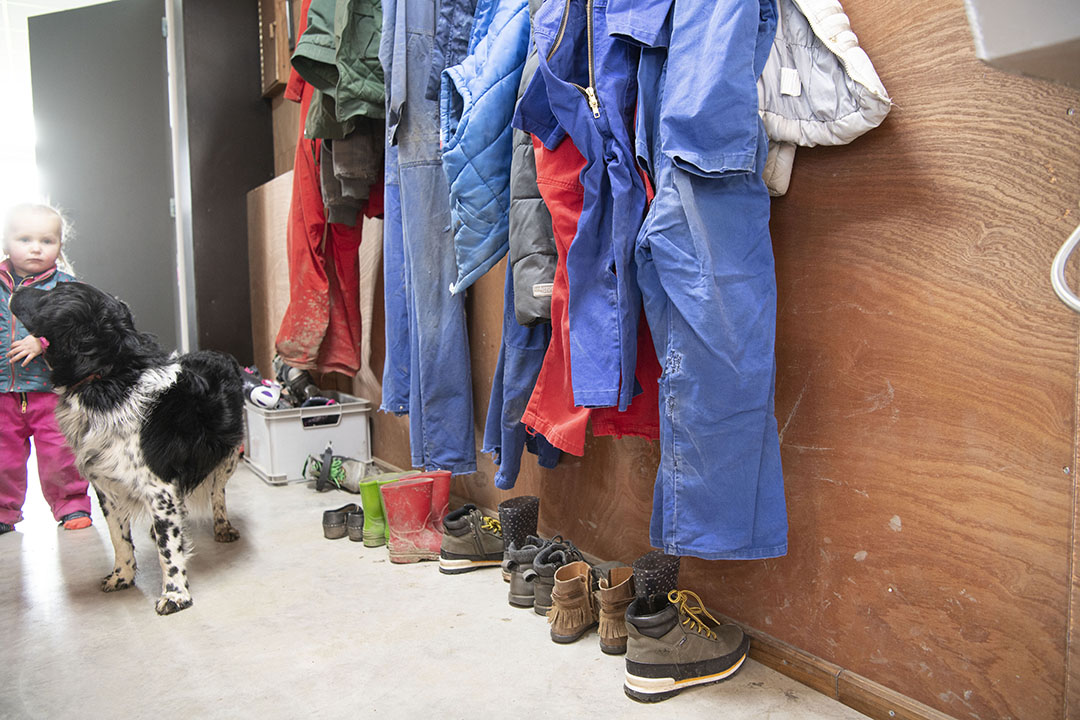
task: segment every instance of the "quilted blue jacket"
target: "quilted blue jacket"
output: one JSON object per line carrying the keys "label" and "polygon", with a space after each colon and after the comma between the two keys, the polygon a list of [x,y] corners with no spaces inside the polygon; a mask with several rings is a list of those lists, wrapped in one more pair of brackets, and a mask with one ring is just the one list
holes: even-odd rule
{"label": "quilted blue jacket", "polygon": [[513,150],[511,121],[517,100],[517,91],[529,44],[529,17],[527,0],[478,0],[469,54],[462,63],[443,70],[440,106],[442,161],[450,189],[451,215],[458,273],[450,292],[461,293],[499,261],[508,249],[511,159]]}
{"label": "quilted blue jacket", "polygon": [[[21,363],[13,365],[5,356],[15,341],[24,337],[28,334],[27,330],[11,311],[10,304],[13,292],[18,287],[16,277],[13,272],[9,260],[5,260],[0,266],[0,356],[0,392],[47,392],[53,389],[49,379],[50,373],[43,356],[38,356],[23,368]],[[74,277],[54,267],[36,276],[29,277],[23,280],[22,286],[33,287],[44,290],[51,290],[60,282],[69,282],[76,281]]]}

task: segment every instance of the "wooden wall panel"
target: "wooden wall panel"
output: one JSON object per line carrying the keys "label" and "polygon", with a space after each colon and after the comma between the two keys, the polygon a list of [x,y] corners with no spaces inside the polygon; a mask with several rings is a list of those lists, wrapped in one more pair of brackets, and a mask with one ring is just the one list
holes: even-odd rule
{"label": "wooden wall panel", "polygon": [[[772,226],[779,287],[777,404],[790,515],[790,551],[784,559],[750,562],[683,561],[682,584],[702,593],[709,606],[824,660],[958,718],[1059,718],[1064,716],[1072,528],[1077,320],[1052,294],[1048,273],[1055,250],[1080,219],[1080,92],[1049,83],[1006,75],[977,62],[961,0],[847,0],[845,10],[897,105],[883,126],[846,147],[799,149],[789,195],[774,201]],[[541,531],[563,533],[594,555],[629,562],[646,551],[653,480],[660,453],[655,444],[636,439],[589,438],[584,459],[565,456],[558,469],[543,472],[527,455],[516,490],[504,493],[492,487],[493,467],[485,456],[476,475],[454,479],[454,491],[490,508],[515,493],[541,496]],[[469,291],[478,445],[501,333],[502,265]],[[379,414],[375,419],[374,452],[394,464],[409,466],[407,420]]]}
{"label": "wooden wall panel", "polygon": [[249,192],[247,197],[248,247],[252,317],[252,340],[255,364],[264,378],[274,378],[272,360],[275,353],[274,342],[289,301],[289,286],[286,233],[288,212],[292,191],[292,171],[288,172]]}

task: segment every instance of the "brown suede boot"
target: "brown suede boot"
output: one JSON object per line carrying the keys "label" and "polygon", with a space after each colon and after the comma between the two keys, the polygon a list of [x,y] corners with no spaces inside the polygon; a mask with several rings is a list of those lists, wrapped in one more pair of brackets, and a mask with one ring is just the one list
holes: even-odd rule
{"label": "brown suede boot", "polygon": [[600,649],[606,654],[625,654],[628,634],[625,621],[625,611],[635,596],[634,587],[633,568],[628,566],[611,568],[608,577],[600,577],[595,593],[597,606],[599,610],[599,623],[598,632],[600,639]]}
{"label": "brown suede boot", "polygon": [[590,628],[597,624],[597,617],[594,598],[590,586],[590,566],[585,561],[576,561],[560,567],[555,573],[551,608],[548,612],[551,639],[557,643],[568,643],[576,641]]}

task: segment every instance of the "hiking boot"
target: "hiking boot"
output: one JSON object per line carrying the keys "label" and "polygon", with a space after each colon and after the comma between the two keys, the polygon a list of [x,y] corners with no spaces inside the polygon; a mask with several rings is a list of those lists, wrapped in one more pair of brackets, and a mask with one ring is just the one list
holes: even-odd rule
{"label": "hiking boot", "polygon": [[625,617],[626,609],[634,599],[634,568],[627,566],[612,567],[608,573],[599,573],[598,588],[595,593],[598,610],[598,629],[600,649],[606,654],[625,654],[627,645],[627,633]]}
{"label": "hiking boot", "polygon": [[667,597],[657,595],[649,601],[638,597],[627,607],[626,618],[628,637],[624,691],[627,696],[641,702],[658,702],[672,697],[688,687],[717,683],[730,677],[740,669],[748,654],[749,638],[735,624],[722,624],[709,614],[696,594],[686,590],[672,590]]}
{"label": "hiking boot", "polygon": [[474,505],[467,504],[460,508],[447,514],[443,522],[443,530],[439,561],[439,572],[446,574],[458,574],[486,567],[496,567],[501,564],[503,555],[503,543],[499,519],[486,516]]}
{"label": "hiking boot", "polygon": [[535,613],[546,616],[552,605],[551,595],[554,585],[554,574],[561,567],[572,562],[584,560],[582,553],[569,541],[564,541],[561,536],[556,536],[541,548],[534,559],[532,573],[526,573],[526,579],[532,582],[534,593],[533,609]]}
{"label": "hiking boot", "polygon": [[589,629],[597,624],[597,616],[594,599],[590,586],[590,567],[586,561],[575,561],[558,568],[554,576],[554,585],[551,596],[552,606],[548,613],[551,641],[558,643],[570,643],[576,641]]}
{"label": "hiking boot", "polygon": [[508,550],[511,545],[521,548],[530,536],[536,536],[540,501],[538,497],[525,495],[510,498],[498,504],[498,515],[502,529],[504,545],[504,554],[502,566],[503,581],[511,582],[511,571],[508,566],[509,562]]}
{"label": "hiking boot", "polygon": [[512,543],[505,552],[503,566],[510,574],[508,600],[511,606],[522,608],[532,608],[534,604],[534,592],[531,581],[535,574],[532,570],[533,560],[545,542],[537,536],[528,536],[520,547]]}

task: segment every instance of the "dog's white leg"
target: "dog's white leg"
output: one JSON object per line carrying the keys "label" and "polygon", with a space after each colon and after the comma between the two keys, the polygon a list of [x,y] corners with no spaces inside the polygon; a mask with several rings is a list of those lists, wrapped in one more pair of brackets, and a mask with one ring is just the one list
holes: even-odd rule
{"label": "dog's white leg", "polygon": [[226,508],[225,495],[225,486],[235,470],[239,455],[239,450],[224,461],[214,470],[210,479],[211,484],[211,498],[214,526],[214,538],[216,542],[226,543],[238,540],[240,536],[229,521]]}
{"label": "dog's white leg", "polygon": [[183,523],[184,509],[180,496],[171,484],[158,481],[153,483],[154,487],[149,505],[153,521],[162,575],[162,593],[156,604],[156,611],[163,616],[188,608],[192,603],[188,587]]}
{"label": "dog's white leg", "polygon": [[96,491],[102,513],[106,519],[114,549],[114,569],[102,580],[102,589],[105,593],[133,587],[136,568],[136,564],[130,530],[130,518],[123,505],[114,502],[104,493]]}

